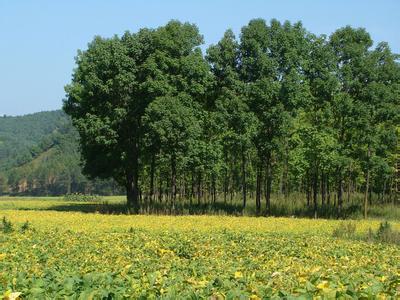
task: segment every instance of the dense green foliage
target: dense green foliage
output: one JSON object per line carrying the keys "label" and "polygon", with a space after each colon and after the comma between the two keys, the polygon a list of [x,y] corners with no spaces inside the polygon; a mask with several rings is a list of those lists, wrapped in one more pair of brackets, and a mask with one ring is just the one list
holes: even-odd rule
{"label": "dense green foliage", "polygon": [[[154,117],[158,118],[157,114],[160,109],[160,114],[167,114],[167,120],[156,120],[159,124],[152,124],[152,131],[158,134],[162,133],[169,136],[160,136],[161,147],[159,151],[165,150],[171,165],[173,191],[176,191],[176,176],[179,166],[178,157],[187,157],[187,153],[179,153],[175,151],[184,151],[193,140],[186,126],[194,120],[190,115],[190,111],[196,109],[195,103],[200,103],[204,97],[211,74],[198,46],[202,43],[202,39],[196,27],[189,24],[182,24],[178,22],[171,22],[166,26],[155,30],[143,29],[134,34],[127,32],[120,38],[104,39],[96,36],[86,52],[80,52],[76,60],[77,66],[73,76],[73,83],[66,88],[68,96],[64,104],[64,110],[70,115],[79,133],[85,173],[93,177],[108,178],[112,177],[122,186],[126,187],[128,204],[137,211],[139,194],[139,169],[145,158],[144,141],[146,122],[143,118],[146,114],[151,119],[152,109],[155,113]],[[150,138],[150,146],[158,141]],[[174,111],[165,110],[172,106]]]}
{"label": "dense green foliage", "polygon": [[128,205],[138,212],[140,199],[149,202],[166,200],[175,208],[178,197],[204,203],[225,202],[240,195],[245,208],[249,197],[255,200],[258,212],[271,213],[271,194],[276,191],[287,197],[294,192],[304,193],[316,217],[319,207],[336,207],[338,215],[342,215],[344,201],[350,199],[354,193],[364,193],[364,208],[366,216],[372,193],[378,195],[378,200],[395,202],[397,190],[396,171],[400,117],[400,68],[397,55],[392,54],[387,44],[379,43],[374,49],[370,35],[364,29],[340,28],[329,37],[313,35],[299,23],[279,22],[273,19],[269,25],[263,19],[254,19],[242,28],[239,40],[229,29],[220,42],[209,47],[203,58],[199,46],[203,40],[195,25],[173,21],[156,29],[144,29],[108,39],[97,37],[90,43],[86,51],[79,52],[72,82],[66,89],[67,93],[63,108],[71,117],[80,135],[85,173],[93,177],[113,178],[127,189]]}

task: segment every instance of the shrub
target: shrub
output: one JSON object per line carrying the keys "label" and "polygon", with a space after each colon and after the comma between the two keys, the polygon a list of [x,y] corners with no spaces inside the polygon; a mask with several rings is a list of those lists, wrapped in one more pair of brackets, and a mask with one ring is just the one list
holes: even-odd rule
{"label": "shrub", "polygon": [[333,233],[333,237],[346,238],[351,238],[355,236],[356,229],[356,225],[352,223],[341,223],[338,227],[334,229]]}
{"label": "shrub", "polygon": [[102,197],[98,195],[83,194],[75,193],[73,194],[68,194],[64,195],[64,200],[68,201],[85,202],[98,202],[102,201]]}
{"label": "shrub", "polygon": [[21,232],[23,233],[31,229],[31,227],[29,221],[26,221],[21,227]]}
{"label": "shrub", "polygon": [[[400,232],[393,230],[391,224],[386,221],[380,223],[379,227],[375,233],[370,227],[366,234],[358,237],[370,242],[374,242],[389,243],[400,245]],[[333,237],[355,239],[357,235],[355,234],[356,228],[355,224],[349,223],[341,223],[338,227],[334,229],[333,233]]]}
{"label": "shrub", "polygon": [[393,230],[391,224],[386,221],[381,223],[377,231],[376,235],[376,239],[381,242],[388,243],[400,244],[400,232]]}
{"label": "shrub", "polygon": [[6,217],[3,217],[1,225],[1,229],[3,233],[9,233],[13,231],[13,226],[11,222],[12,221],[7,220]]}

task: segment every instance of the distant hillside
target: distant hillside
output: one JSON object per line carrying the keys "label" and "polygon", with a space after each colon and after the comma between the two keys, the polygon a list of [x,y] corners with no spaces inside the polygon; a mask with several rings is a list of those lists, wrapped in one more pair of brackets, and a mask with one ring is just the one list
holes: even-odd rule
{"label": "distant hillside", "polygon": [[69,118],[60,110],[55,111],[49,111],[14,117],[4,116],[6,117],[0,117],[0,169],[5,169],[24,162],[30,159],[32,153],[30,153],[32,147],[39,144],[45,136],[49,135],[70,122]]}
{"label": "distant hillside", "polygon": [[90,193],[111,194],[119,191],[112,181],[89,180],[82,174],[80,164],[80,157],[78,149],[78,135],[73,127],[69,118],[62,111],[56,110],[15,117],[0,117],[0,194],[48,195],[58,195],[68,193]]}

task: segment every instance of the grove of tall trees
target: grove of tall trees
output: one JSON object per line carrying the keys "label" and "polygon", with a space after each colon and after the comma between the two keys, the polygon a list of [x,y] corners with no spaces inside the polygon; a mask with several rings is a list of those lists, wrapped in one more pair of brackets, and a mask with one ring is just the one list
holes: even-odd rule
{"label": "grove of tall trees", "polygon": [[279,193],[287,198],[291,193],[303,193],[316,215],[319,206],[334,206],[340,216],[344,201],[355,193],[362,194],[366,217],[372,194],[384,201],[398,202],[398,177],[396,166],[399,160],[400,110],[400,73],[399,56],[392,53],[387,43],[374,44],[366,29],[346,27],[339,29],[329,36],[312,34],[299,23],[254,19],[241,29],[239,38],[229,29],[217,44],[209,46],[204,56],[200,48],[203,39],[196,25],[174,21],[155,29],[146,28],[110,38],[95,37],[86,50],[78,53],[71,84],[66,87],[65,112],[70,116],[79,133],[84,172],[92,178],[112,178],[126,189],[128,207],[137,212],[141,202],[167,201],[173,208],[180,199],[189,199],[195,203],[227,202],[240,197],[243,208],[252,200],[259,214],[271,213],[271,193]]}

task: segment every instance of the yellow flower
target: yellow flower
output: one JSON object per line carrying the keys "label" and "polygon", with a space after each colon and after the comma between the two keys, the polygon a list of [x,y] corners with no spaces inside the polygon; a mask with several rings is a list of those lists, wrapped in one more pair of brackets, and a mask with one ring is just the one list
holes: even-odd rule
{"label": "yellow flower", "polygon": [[329,282],[327,281],[323,281],[319,283],[316,287],[319,289],[325,289],[329,287]]}
{"label": "yellow flower", "polygon": [[7,291],[4,295],[3,297],[5,297],[2,299],[7,300],[15,300],[20,299],[20,295],[23,293],[19,292],[15,292]]}

